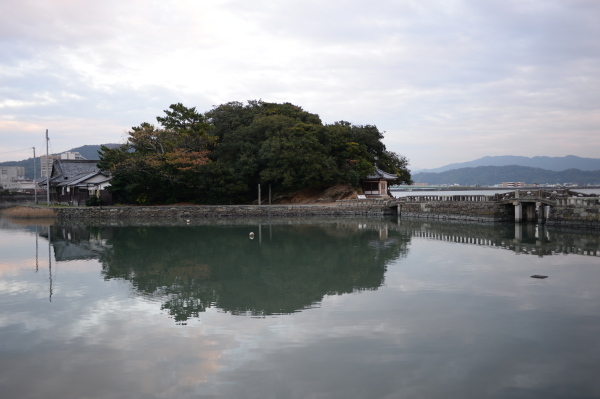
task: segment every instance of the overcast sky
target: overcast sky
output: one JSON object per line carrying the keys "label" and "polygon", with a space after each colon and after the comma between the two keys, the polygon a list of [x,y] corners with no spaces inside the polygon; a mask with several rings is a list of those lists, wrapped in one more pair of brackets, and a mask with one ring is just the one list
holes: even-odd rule
{"label": "overcast sky", "polygon": [[0,161],[19,160],[32,156],[30,146],[45,152],[44,129],[49,129],[51,152],[61,152],[80,145],[123,142],[130,127],[152,121],[173,103],[179,102],[203,112],[225,102],[258,99],[275,102],[291,102],[321,116],[325,124],[343,120],[356,124],[373,124],[386,133],[384,142],[389,149],[410,158],[411,168],[432,168],[492,155],[600,157],[600,0],[301,0],[208,0],[46,0],[1,0],[0,5]]}

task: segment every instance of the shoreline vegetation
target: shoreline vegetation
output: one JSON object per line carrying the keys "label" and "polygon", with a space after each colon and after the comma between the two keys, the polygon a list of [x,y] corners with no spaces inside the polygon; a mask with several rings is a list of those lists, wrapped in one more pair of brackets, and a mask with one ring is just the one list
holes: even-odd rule
{"label": "shoreline vegetation", "polygon": [[56,217],[56,214],[54,210],[50,208],[40,207],[18,206],[12,207],[0,210],[0,214],[8,217],[22,219],[52,219]]}

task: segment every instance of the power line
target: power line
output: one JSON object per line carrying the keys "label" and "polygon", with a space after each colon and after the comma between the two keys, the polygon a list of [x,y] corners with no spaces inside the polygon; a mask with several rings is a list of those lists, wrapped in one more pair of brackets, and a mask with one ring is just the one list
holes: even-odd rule
{"label": "power line", "polygon": [[15,153],[13,152],[27,151],[31,149],[31,147],[26,147],[28,148],[14,150],[12,151],[0,152],[0,154]]}

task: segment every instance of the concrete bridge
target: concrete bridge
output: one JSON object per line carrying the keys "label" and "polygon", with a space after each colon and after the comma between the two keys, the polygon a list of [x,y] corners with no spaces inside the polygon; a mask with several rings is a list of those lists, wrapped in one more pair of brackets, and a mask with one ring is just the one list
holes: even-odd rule
{"label": "concrete bridge", "polygon": [[514,210],[515,222],[528,221],[535,221],[540,224],[544,224],[546,221],[552,206],[556,206],[559,198],[568,198],[568,193],[563,195],[556,192],[549,192],[544,190],[530,191],[524,191],[516,190],[516,191],[504,194],[497,200],[499,204],[503,205],[514,206]]}
{"label": "concrete bridge", "polygon": [[[585,194],[565,189],[563,190],[519,190],[491,195],[428,195],[402,197],[387,201],[387,206],[397,207],[399,214],[404,213],[419,217],[419,212],[429,218],[436,218],[431,216],[437,214],[439,219],[457,219],[451,215],[462,214],[481,214],[482,218],[494,221],[536,222],[543,225],[552,215],[556,216],[555,209],[563,209],[567,207],[574,210],[582,210],[576,216],[583,215],[583,221],[589,220],[598,224],[599,220],[597,216],[600,208],[600,198],[594,194]],[[461,219],[469,220],[468,216]],[[589,212],[593,217],[588,217]]]}

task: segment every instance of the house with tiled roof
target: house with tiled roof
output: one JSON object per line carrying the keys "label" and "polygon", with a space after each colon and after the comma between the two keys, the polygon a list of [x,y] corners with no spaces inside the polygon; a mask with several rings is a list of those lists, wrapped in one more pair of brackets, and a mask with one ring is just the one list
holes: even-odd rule
{"label": "house with tiled roof", "polygon": [[375,171],[372,175],[367,176],[363,183],[363,189],[364,193],[367,197],[376,198],[382,198],[389,197],[388,190],[388,181],[392,181],[398,178],[395,174],[391,174],[381,170],[377,167],[375,167]]}
{"label": "house with tiled roof", "polygon": [[110,185],[111,176],[98,168],[97,164],[98,160],[74,160],[56,159],[53,164],[49,183],[51,202],[72,205],[85,205],[86,200],[93,196],[98,196],[104,203],[108,204],[112,203],[112,194],[105,189]]}

